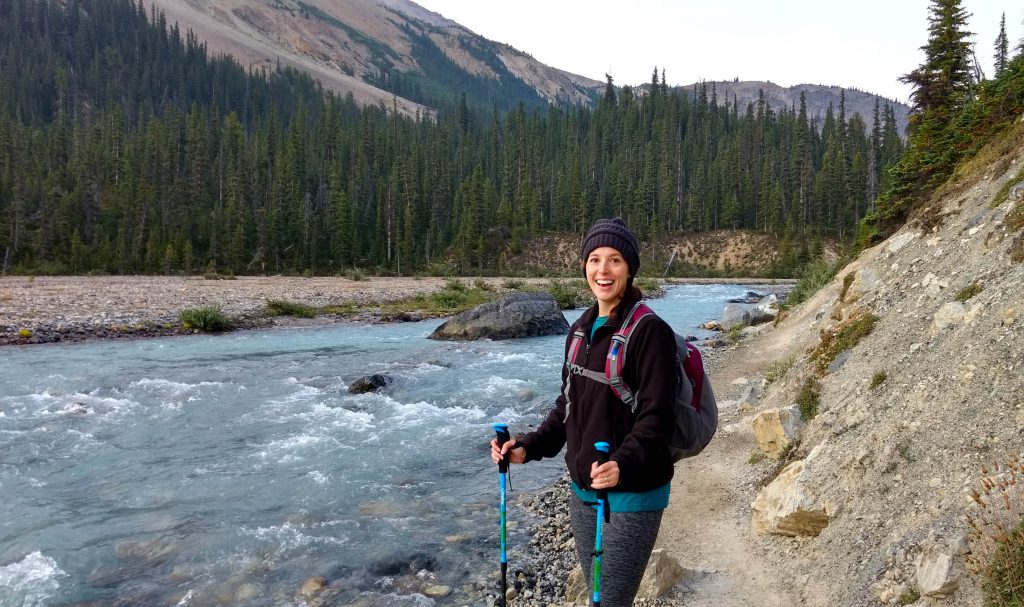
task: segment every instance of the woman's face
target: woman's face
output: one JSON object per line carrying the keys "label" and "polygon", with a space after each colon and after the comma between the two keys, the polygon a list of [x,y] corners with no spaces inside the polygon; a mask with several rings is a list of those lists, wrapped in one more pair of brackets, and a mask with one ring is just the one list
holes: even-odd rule
{"label": "woman's face", "polygon": [[584,261],[585,274],[590,288],[598,302],[600,316],[607,316],[623,297],[625,293],[629,276],[629,267],[623,256],[617,249],[605,246],[594,249]]}

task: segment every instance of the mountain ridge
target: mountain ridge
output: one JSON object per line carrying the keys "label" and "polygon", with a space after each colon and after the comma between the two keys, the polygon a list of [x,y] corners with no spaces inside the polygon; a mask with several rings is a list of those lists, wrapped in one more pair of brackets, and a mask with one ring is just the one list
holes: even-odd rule
{"label": "mountain ridge", "polygon": [[[215,5],[197,0],[150,0],[150,5],[164,12],[169,22],[193,30],[212,52],[230,55],[249,69],[271,69],[278,63],[306,71],[326,87],[343,95],[351,93],[360,105],[393,104],[406,115],[431,114],[439,104],[428,102],[425,96],[454,98],[456,92],[481,88],[477,105],[512,96],[508,102],[553,103],[592,105],[607,83],[539,62],[528,53],[504,42],[489,40],[458,23],[408,0],[373,0],[366,2],[341,2],[337,0],[275,0],[265,3],[248,0],[223,0]],[[735,94],[741,105],[757,101],[759,90],[764,90],[766,101],[776,110],[797,106],[800,90],[807,91],[809,113],[820,127],[830,102],[838,111],[840,90],[846,91],[848,116],[858,112],[869,125],[875,98],[879,95],[833,85],[800,84],[785,88],[770,81],[722,81],[705,81],[723,96]],[[887,99],[893,107],[902,133],[910,107]],[[630,85],[641,91],[647,84]],[[693,88],[697,83],[678,88]]]}

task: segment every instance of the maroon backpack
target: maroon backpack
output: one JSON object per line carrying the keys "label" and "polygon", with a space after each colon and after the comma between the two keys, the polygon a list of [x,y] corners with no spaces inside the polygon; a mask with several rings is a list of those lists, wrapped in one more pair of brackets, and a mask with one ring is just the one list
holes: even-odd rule
{"label": "maroon backpack", "polygon": [[[673,407],[674,415],[674,426],[669,445],[673,461],[698,455],[711,440],[717,428],[718,414],[717,404],[699,350],[678,334],[674,332],[679,373],[676,383],[676,394]],[[638,404],[633,390],[627,386],[622,378],[630,337],[637,326],[643,319],[656,316],[644,301],[638,301],[626,316],[626,322],[614,333],[607,355],[604,373],[595,372],[574,363],[585,338],[582,328],[576,328],[568,350],[566,364],[571,374],[578,374],[608,385],[623,402],[635,413]],[[571,382],[566,381],[565,393],[567,412],[570,405],[569,386]]]}

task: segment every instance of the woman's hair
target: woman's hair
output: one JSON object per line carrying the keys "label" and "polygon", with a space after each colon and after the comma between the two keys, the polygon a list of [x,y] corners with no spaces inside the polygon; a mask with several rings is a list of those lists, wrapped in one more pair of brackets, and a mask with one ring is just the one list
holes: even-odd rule
{"label": "woman's hair", "polygon": [[621,300],[616,305],[610,313],[610,317],[616,320],[620,320],[620,308],[622,308],[622,302],[628,300],[633,301],[637,301],[643,297],[643,295],[639,288],[630,284],[626,289]]}

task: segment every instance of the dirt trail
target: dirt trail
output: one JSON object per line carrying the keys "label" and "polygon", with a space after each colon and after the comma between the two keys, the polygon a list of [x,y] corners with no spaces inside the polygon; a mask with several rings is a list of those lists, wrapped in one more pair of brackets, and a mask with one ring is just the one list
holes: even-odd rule
{"label": "dirt trail", "polygon": [[800,354],[806,336],[783,325],[778,328],[765,327],[758,334],[720,355],[709,368],[720,409],[719,431],[711,444],[699,457],[677,463],[670,506],[666,511],[657,546],[665,549],[691,572],[683,584],[685,591],[681,596],[683,604],[705,607],[788,607],[801,602],[791,584],[775,576],[779,554],[778,540],[767,540],[751,532],[750,505],[757,493],[755,474],[748,460],[756,448],[751,426],[751,414],[739,412],[736,401],[747,384],[761,378],[772,362]]}

